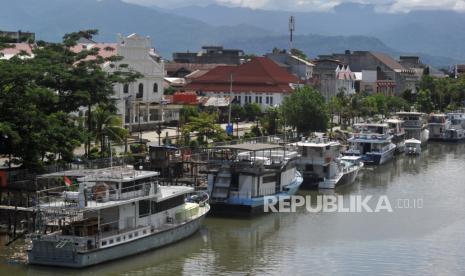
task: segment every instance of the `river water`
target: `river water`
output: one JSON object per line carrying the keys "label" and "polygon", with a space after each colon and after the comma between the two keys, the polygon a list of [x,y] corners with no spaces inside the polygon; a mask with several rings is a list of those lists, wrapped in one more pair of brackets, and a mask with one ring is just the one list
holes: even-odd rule
{"label": "river water", "polygon": [[[0,275],[155,275],[207,275],[282,274],[330,275],[465,275],[465,144],[452,144],[430,143],[420,157],[397,156],[394,161],[382,166],[365,168],[354,185],[342,187],[333,192],[303,192],[299,194],[311,196],[314,202],[319,194],[340,195],[344,197],[344,205],[352,195],[371,196],[375,199],[386,196],[392,208],[392,213],[382,209],[379,213],[362,212],[358,213],[321,212],[313,213],[300,206],[295,213],[283,213],[271,214],[253,219],[231,219],[207,218],[202,229],[192,237],[170,246],[139,255],[81,270],[72,270],[31,266],[7,260],[18,250],[0,247]],[[375,200],[369,205],[376,206]]]}

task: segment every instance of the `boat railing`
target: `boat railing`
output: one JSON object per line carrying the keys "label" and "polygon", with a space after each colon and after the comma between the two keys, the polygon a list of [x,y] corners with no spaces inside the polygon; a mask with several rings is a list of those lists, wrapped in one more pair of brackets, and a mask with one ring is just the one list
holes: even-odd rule
{"label": "boat railing", "polygon": [[155,194],[156,184],[151,182],[145,182],[143,183],[119,189],[112,189],[109,185],[99,186],[103,188],[98,188],[98,185],[93,186],[81,192],[76,190],[80,189],[76,186],[61,186],[40,191],[37,193],[38,205],[35,207],[46,208],[79,208],[96,206],[100,203],[106,203],[104,202],[127,200],[144,196],[149,196],[151,192]]}

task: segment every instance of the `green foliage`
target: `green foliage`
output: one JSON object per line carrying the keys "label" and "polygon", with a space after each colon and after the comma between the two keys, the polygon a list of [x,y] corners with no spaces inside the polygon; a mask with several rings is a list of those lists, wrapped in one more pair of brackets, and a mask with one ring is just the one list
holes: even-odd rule
{"label": "green foliage", "polygon": [[257,117],[261,115],[261,110],[260,106],[256,103],[250,103],[244,105],[244,115],[247,120],[251,121],[255,121],[257,118]]}
{"label": "green foliage", "polygon": [[191,133],[196,133],[198,144],[204,145],[208,144],[208,140],[211,139],[216,142],[217,141],[224,141],[227,135],[224,129],[220,128],[222,127],[216,123],[218,114],[215,113],[211,114],[205,112],[201,112],[197,117],[190,117],[187,124],[182,125],[181,130],[183,137],[189,137]]}
{"label": "green foliage", "polygon": [[180,111],[180,122],[181,124],[188,123],[191,117],[198,117],[199,113],[198,107],[196,106],[190,106],[186,105],[182,107]]}
{"label": "green foliage", "polygon": [[306,86],[306,87],[297,89],[289,96],[285,98],[281,107],[283,115],[288,124],[296,128],[299,133],[307,134],[314,131],[326,131],[329,119],[326,105],[324,99],[319,92],[310,87]]}
{"label": "green foliage", "polygon": [[144,143],[135,143],[130,145],[130,150],[132,154],[136,154],[145,153],[147,151],[146,146]]}
{"label": "green foliage", "polygon": [[291,54],[305,60],[308,60],[308,58],[306,54],[301,50],[294,48],[290,50]]}
{"label": "green foliage", "polygon": [[431,92],[427,89],[423,89],[425,90],[420,90],[417,97],[416,108],[422,112],[428,113],[432,112],[434,108],[433,103],[431,96]]}
{"label": "green foliage", "polygon": [[240,120],[244,120],[246,117],[245,109],[239,104],[232,104],[231,107],[231,116],[234,120],[233,121],[237,118],[240,118]]}
{"label": "green foliage", "polygon": [[106,156],[105,143],[105,136],[112,142],[123,143],[127,137],[128,139],[129,134],[128,130],[122,128],[122,124],[121,117],[112,112],[111,108],[105,105],[98,105],[93,112],[93,121],[94,131],[93,133],[96,145],[100,144],[102,157]]}
{"label": "green foliage", "polygon": [[173,95],[177,90],[171,86],[165,89],[164,90],[164,95]]}
{"label": "green foliage", "polygon": [[279,108],[275,107],[269,107],[264,115],[260,120],[260,123],[263,129],[265,135],[273,135],[277,133],[278,129],[279,122],[282,118],[281,113]]}
{"label": "green foliage", "polygon": [[[71,49],[81,37],[90,38],[98,32],[94,30],[86,30],[75,33],[66,34],[61,43],[48,43],[41,41],[37,42],[38,47],[33,49],[34,57],[24,59],[17,57],[6,60],[0,60],[0,132],[13,138],[8,141],[8,150],[14,156],[18,163],[29,169],[39,169],[44,162],[55,160],[71,161],[74,149],[83,142],[87,140],[87,151],[90,156],[90,143],[93,139],[99,141],[103,134],[116,137],[123,137],[125,132],[111,128],[116,124],[109,114],[115,110],[112,99],[114,83],[131,82],[142,75],[127,69],[121,70],[114,70],[111,74],[103,70],[103,63],[120,64],[121,57],[104,58],[98,55],[98,49],[94,48],[77,53]],[[81,106],[89,107],[86,124],[70,114],[78,111]],[[93,118],[92,114],[95,106],[105,105],[109,111],[102,117]]]}

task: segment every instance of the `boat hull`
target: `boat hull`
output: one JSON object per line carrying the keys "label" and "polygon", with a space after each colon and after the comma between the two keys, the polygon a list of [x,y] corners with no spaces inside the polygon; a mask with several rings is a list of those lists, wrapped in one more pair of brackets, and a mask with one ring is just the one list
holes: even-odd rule
{"label": "boat hull", "polygon": [[168,245],[189,237],[199,229],[208,210],[197,218],[169,229],[158,232],[127,243],[124,243],[110,247],[101,249],[97,249],[84,253],[78,252],[72,247],[67,247],[57,248],[57,242],[53,241],[38,240],[34,240],[32,249],[28,251],[28,263],[31,264],[53,266],[77,268],[87,267],[141,253]]}
{"label": "boat hull", "polygon": [[299,189],[302,184],[303,179],[299,173],[288,186],[287,184],[287,190],[279,193],[266,196],[255,197],[251,198],[229,198],[224,201],[218,202],[211,201],[210,203],[211,209],[208,216],[235,217],[248,217],[260,215],[265,213],[265,202],[277,202],[288,199],[288,198],[296,193]]}
{"label": "boat hull", "polygon": [[395,148],[390,149],[390,150],[380,154],[377,154],[369,153],[362,156],[362,159],[365,165],[380,165],[384,164],[393,159],[395,150]]}

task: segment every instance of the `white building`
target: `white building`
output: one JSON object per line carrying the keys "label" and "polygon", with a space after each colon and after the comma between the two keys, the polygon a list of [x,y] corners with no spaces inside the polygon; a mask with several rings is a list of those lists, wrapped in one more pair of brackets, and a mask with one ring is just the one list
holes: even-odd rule
{"label": "white building", "polygon": [[[126,37],[119,35],[116,47],[116,54],[124,58],[114,64],[106,64],[104,68],[110,72],[117,70],[123,71],[128,70],[136,71],[142,74],[143,78],[139,79],[132,83],[126,84],[117,84],[114,88],[117,101],[118,114],[122,116],[125,126],[129,126],[133,130],[135,125],[140,126],[145,129],[164,121],[163,99],[164,69],[164,63],[151,47],[151,42],[149,37],[143,37],[136,34],[132,34]],[[119,67],[119,64],[127,65],[127,68]]]}

